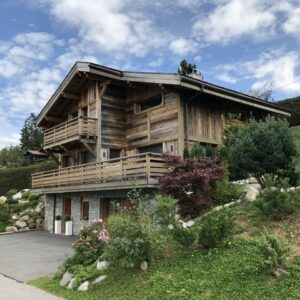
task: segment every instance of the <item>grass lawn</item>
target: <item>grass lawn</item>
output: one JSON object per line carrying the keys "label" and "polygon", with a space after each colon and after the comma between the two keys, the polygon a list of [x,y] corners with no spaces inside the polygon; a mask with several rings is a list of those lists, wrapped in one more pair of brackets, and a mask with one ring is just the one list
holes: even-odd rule
{"label": "grass lawn", "polygon": [[[244,203],[232,208],[236,217],[237,228],[234,238],[223,247],[207,253],[196,249],[188,253],[178,253],[174,256],[157,261],[154,265],[149,267],[148,272],[132,271],[112,271],[106,272],[108,277],[102,284],[84,293],[73,292],[59,287],[58,282],[45,278],[40,278],[31,282],[31,284],[67,299],[149,299],[300,299],[300,261],[295,255],[299,253],[300,241],[300,214],[278,222],[271,222],[263,217],[257,209],[250,203]],[[291,246],[291,253],[287,269],[290,275],[277,279],[265,273],[260,267],[261,254],[256,246],[256,240],[260,233],[263,226],[267,226],[270,232],[276,234],[283,241]]]}

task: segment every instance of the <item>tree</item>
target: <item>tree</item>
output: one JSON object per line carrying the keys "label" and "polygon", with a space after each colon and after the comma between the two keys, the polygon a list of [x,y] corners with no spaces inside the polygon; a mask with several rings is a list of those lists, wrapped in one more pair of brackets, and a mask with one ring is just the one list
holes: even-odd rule
{"label": "tree", "polygon": [[23,153],[20,147],[21,146],[9,146],[11,147],[6,147],[0,150],[0,166],[7,167],[18,167],[24,164],[24,158]]}
{"label": "tree", "polygon": [[178,73],[182,75],[187,75],[193,73],[194,70],[197,69],[197,66],[194,64],[189,63],[188,61],[184,59],[184,60],[181,61],[178,69]]}
{"label": "tree", "polygon": [[260,99],[269,102],[274,102],[274,100],[272,97],[274,83],[269,83],[261,89],[253,89],[248,92],[249,95]]}
{"label": "tree", "polygon": [[161,178],[160,183],[160,192],[165,195],[171,196],[178,201],[177,203],[179,207],[179,213],[184,217],[190,216],[191,217],[196,217],[210,206],[211,202],[212,194],[213,189],[217,180],[221,179],[224,175],[222,160],[216,159],[195,157],[193,158],[181,159],[180,157],[171,155],[165,155],[165,161],[167,166],[173,168],[173,170]]}
{"label": "tree", "polygon": [[24,126],[21,130],[21,134],[20,145],[23,151],[27,151],[29,149],[39,149],[42,147],[43,141],[43,134],[41,129],[37,127],[35,122],[36,118],[34,114],[32,112],[29,117],[25,120]]}
{"label": "tree", "polygon": [[248,126],[242,127],[237,130],[231,135],[230,139],[225,140],[223,152],[226,159],[230,167],[235,170],[239,170],[242,172],[246,172],[256,178],[263,188],[265,185],[265,175],[269,174],[274,184],[280,174],[289,167],[292,160],[292,157],[295,153],[295,148],[290,130],[287,121],[268,116],[265,120],[258,121],[252,120]]}

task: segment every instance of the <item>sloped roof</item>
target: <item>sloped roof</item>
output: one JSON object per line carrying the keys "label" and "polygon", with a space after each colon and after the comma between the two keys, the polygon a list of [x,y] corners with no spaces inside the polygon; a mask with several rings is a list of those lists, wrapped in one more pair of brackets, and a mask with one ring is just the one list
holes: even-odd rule
{"label": "sloped roof", "polygon": [[174,73],[162,73],[140,72],[134,72],[122,71],[89,62],[76,62],[70,71],[37,117],[37,125],[42,121],[43,117],[50,109],[56,101],[68,86],[75,75],[81,72],[101,76],[113,80],[128,82],[169,85],[197,91],[213,95],[222,98],[240,103],[286,116],[290,116],[289,110],[274,103],[267,102],[261,99],[239,92],[226,88],[198,79]]}

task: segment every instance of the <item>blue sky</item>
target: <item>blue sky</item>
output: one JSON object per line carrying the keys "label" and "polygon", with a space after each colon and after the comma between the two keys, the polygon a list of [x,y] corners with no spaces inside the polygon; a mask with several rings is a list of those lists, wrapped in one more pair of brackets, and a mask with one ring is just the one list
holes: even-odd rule
{"label": "blue sky", "polygon": [[300,0],[209,0],[150,0],[1,0],[0,5],[0,147],[18,143],[20,130],[26,117],[32,112],[38,113],[57,87],[76,60],[91,61],[123,70],[176,72],[179,61],[184,58],[196,64],[206,80],[217,84],[243,92],[260,89],[273,85],[273,96],[275,100],[300,95]]}

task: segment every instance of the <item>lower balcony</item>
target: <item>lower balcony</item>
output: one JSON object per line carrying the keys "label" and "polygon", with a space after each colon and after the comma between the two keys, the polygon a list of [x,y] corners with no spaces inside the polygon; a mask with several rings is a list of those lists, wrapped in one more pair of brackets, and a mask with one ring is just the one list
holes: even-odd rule
{"label": "lower balcony", "polygon": [[41,192],[46,194],[55,193],[106,190],[125,189],[149,187],[150,188],[157,187],[159,178],[170,171],[165,165],[163,158],[160,154],[150,153],[139,154],[139,155],[124,157],[103,162],[98,162],[64,168],[38,173],[32,174],[32,189],[41,189]]}

